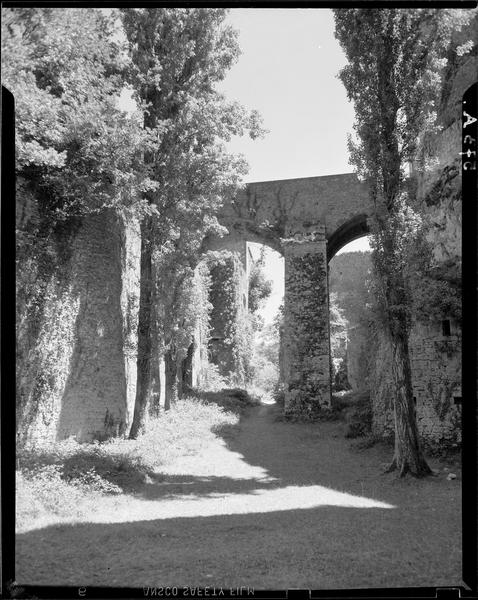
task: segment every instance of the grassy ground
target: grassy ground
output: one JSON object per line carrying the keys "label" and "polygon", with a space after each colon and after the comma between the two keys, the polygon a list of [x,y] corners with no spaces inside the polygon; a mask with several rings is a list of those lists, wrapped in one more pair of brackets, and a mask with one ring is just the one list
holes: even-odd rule
{"label": "grassy ground", "polygon": [[204,394],[202,398],[193,397],[182,400],[160,418],[152,420],[148,427],[148,433],[135,440],[113,440],[102,443],[79,444],[72,439],[44,446],[38,446],[18,452],[16,528],[21,531],[51,520],[55,517],[81,517],[89,514],[107,497],[132,492],[152,479],[161,480],[161,466],[172,464],[177,457],[196,455],[215,438],[215,431],[237,426],[240,414],[255,402],[242,391],[232,390],[230,392]]}
{"label": "grassy ground", "polygon": [[[184,585],[237,587],[243,585],[263,589],[302,587],[311,589],[416,586],[453,586],[461,584],[461,481],[459,465],[441,464],[435,458],[431,464],[440,474],[423,480],[381,474],[390,457],[390,448],[380,443],[364,450],[345,437],[347,423],[340,421],[304,424],[280,421],[276,405],[250,407],[238,425],[238,415],[224,410],[220,405],[234,405],[230,396],[215,395],[207,404],[192,400],[178,405],[162,424],[162,438],[139,441],[151,457],[140,464],[150,471],[130,489],[121,483],[121,492],[97,491],[95,507],[81,514],[56,508],[47,516],[31,518],[17,534],[17,581],[21,584],[143,586]],[[112,444],[123,457],[125,442]],[[450,469],[458,476],[454,481],[446,480]],[[165,451],[164,440],[175,442]],[[129,459],[139,456],[130,447]],[[179,435],[172,425],[182,423]],[[108,484],[112,480],[94,470]]]}

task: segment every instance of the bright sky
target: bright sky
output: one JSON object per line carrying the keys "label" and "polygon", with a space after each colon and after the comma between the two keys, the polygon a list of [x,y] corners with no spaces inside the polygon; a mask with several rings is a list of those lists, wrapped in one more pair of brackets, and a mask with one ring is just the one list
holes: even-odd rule
{"label": "bright sky", "polygon": [[353,171],[348,163],[347,134],[352,131],[353,107],[346,97],[345,89],[336,76],[346,60],[333,34],[334,28],[332,11],[327,9],[230,9],[228,20],[240,33],[238,41],[243,54],[219,87],[226,95],[261,113],[269,133],[263,140],[237,139],[229,146],[232,151],[243,153],[249,161],[250,171],[246,181],[260,181],[326,175]]}
{"label": "bright sky", "polygon": [[[333,34],[334,26],[332,11],[328,9],[230,9],[228,20],[239,32],[239,44],[242,50],[240,58],[219,88],[230,98],[236,99],[250,109],[257,109],[263,115],[264,127],[270,131],[263,139],[254,141],[247,138],[236,138],[229,145],[230,151],[244,154],[249,162],[250,170],[245,182],[316,176],[353,172],[348,162],[347,136],[352,130],[354,114],[352,105],[347,99],[345,90],[337,75],[346,61],[341,49]],[[284,288],[284,266],[282,256],[268,248],[265,255],[265,268],[267,275],[273,282],[273,292],[261,312],[267,324],[271,322],[283,300]],[[344,247],[340,252],[369,249],[367,238],[361,238]]]}

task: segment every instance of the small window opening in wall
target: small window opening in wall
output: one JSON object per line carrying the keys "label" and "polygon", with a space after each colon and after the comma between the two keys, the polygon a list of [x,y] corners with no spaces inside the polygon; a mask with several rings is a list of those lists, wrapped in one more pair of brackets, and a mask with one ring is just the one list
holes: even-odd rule
{"label": "small window opening in wall", "polygon": [[462,397],[460,396],[454,396],[454,405],[461,406],[462,404]]}
{"label": "small window opening in wall", "polygon": [[442,321],[442,332],[443,336],[449,336],[451,335],[450,320],[447,319]]}
{"label": "small window opening in wall", "polygon": [[417,400],[416,396],[413,396],[414,405],[416,406],[417,402]]}

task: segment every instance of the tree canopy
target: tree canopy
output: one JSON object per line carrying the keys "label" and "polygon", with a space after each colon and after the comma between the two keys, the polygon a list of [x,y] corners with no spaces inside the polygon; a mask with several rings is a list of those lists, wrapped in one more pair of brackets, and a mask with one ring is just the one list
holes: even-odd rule
{"label": "tree canopy", "polygon": [[[228,153],[223,142],[234,136],[248,133],[253,138],[262,134],[257,112],[248,112],[236,102],[229,102],[216,88],[238,56],[239,52],[235,31],[224,23],[226,11],[222,9],[126,9],[121,12],[131,62],[126,77],[134,91],[134,96],[144,114],[144,128],[157,137],[157,142],[145,158],[155,188],[145,195],[151,207],[151,218],[142,224],[143,247],[142,254],[142,294],[144,311],[140,311],[139,331],[144,333],[144,352],[138,353],[139,378],[143,370],[145,382],[150,378],[148,362],[151,328],[156,329],[167,359],[169,388],[174,398],[179,379],[178,368],[193,338],[194,319],[185,319],[186,313],[190,313],[190,288],[204,238],[209,234],[221,232],[216,217],[217,210],[225,199],[234,192],[247,169],[244,159]],[[148,393],[147,383],[138,385],[139,404],[146,406]]]}
{"label": "tree canopy", "polygon": [[127,58],[114,38],[115,19],[96,9],[74,9],[6,8],[2,20],[2,71],[4,83],[15,95],[17,172],[44,193],[44,207],[53,221],[100,210],[107,206],[123,207],[131,206],[140,200],[142,189],[149,186],[141,156],[148,141],[139,118],[130,118],[118,108],[117,101],[123,87]]}

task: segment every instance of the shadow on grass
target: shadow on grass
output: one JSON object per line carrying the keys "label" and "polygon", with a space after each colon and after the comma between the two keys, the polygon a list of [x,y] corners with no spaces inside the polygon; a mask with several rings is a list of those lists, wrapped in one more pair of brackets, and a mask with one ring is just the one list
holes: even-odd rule
{"label": "shadow on grass", "polygon": [[165,499],[172,499],[180,497],[189,496],[207,497],[225,493],[226,494],[235,493],[239,494],[252,493],[259,489],[272,489],[281,487],[284,484],[279,480],[262,481],[255,479],[234,479],[227,477],[210,476],[204,477],[197,477],[189,475],[164,475],[161,480],[145,484],[139,491],[138,489],[136,495],[148,500]]}
{"label": "shadow on grass", "polygon": [[16,579],[20,585],[131,586],[233,586],[248,585],[258,589],[383,587],[457,584],[459,580],[459,549],[446,544],[436,544],[423,522],[413,534],[423,541],[421,545],[410,543],[410,532],[404,526],[402,511],[353,509],[334,506],[323,506],[302,510],[272,511],[267,513],[182,517],[110,524],[92,523],[47,527],[17,536],[17,560]]}
{"label": "shadow on grass", "polygon": [[[21,584],[132,586],[160,585],[231,586],[249,585],[261,589],[296,587],[313,588],[337,588],[460,585],[460,535],[459,492],[452,482],[442,482],[435,478],[409,482],[381,476],[379,465],[384,458],[383,449],[374,447],[358,454],[347,446],[339,429],[344,424],[331,422],[305,424],[276,422],[279,407],[253,406],[235,435],[217,430],[224,443],[219,450],[235,456],[230,465],[264,473],[265,478],[239,479],[238,473],[231,472],[229,477],[194,474],[194,463],[180,475],[169,474],[138,487],[134,498],[146,501],[133,503],[120,514],[105,514],[105,519],[124,521],[113,523],[85,523],[45,527],[17,535],[17,581]],[[379,505],[386,501],[397,507],[392,510]],[[223,394],[211,398],[223,404]],[[144,518],[149,510],[150,520]]]}

